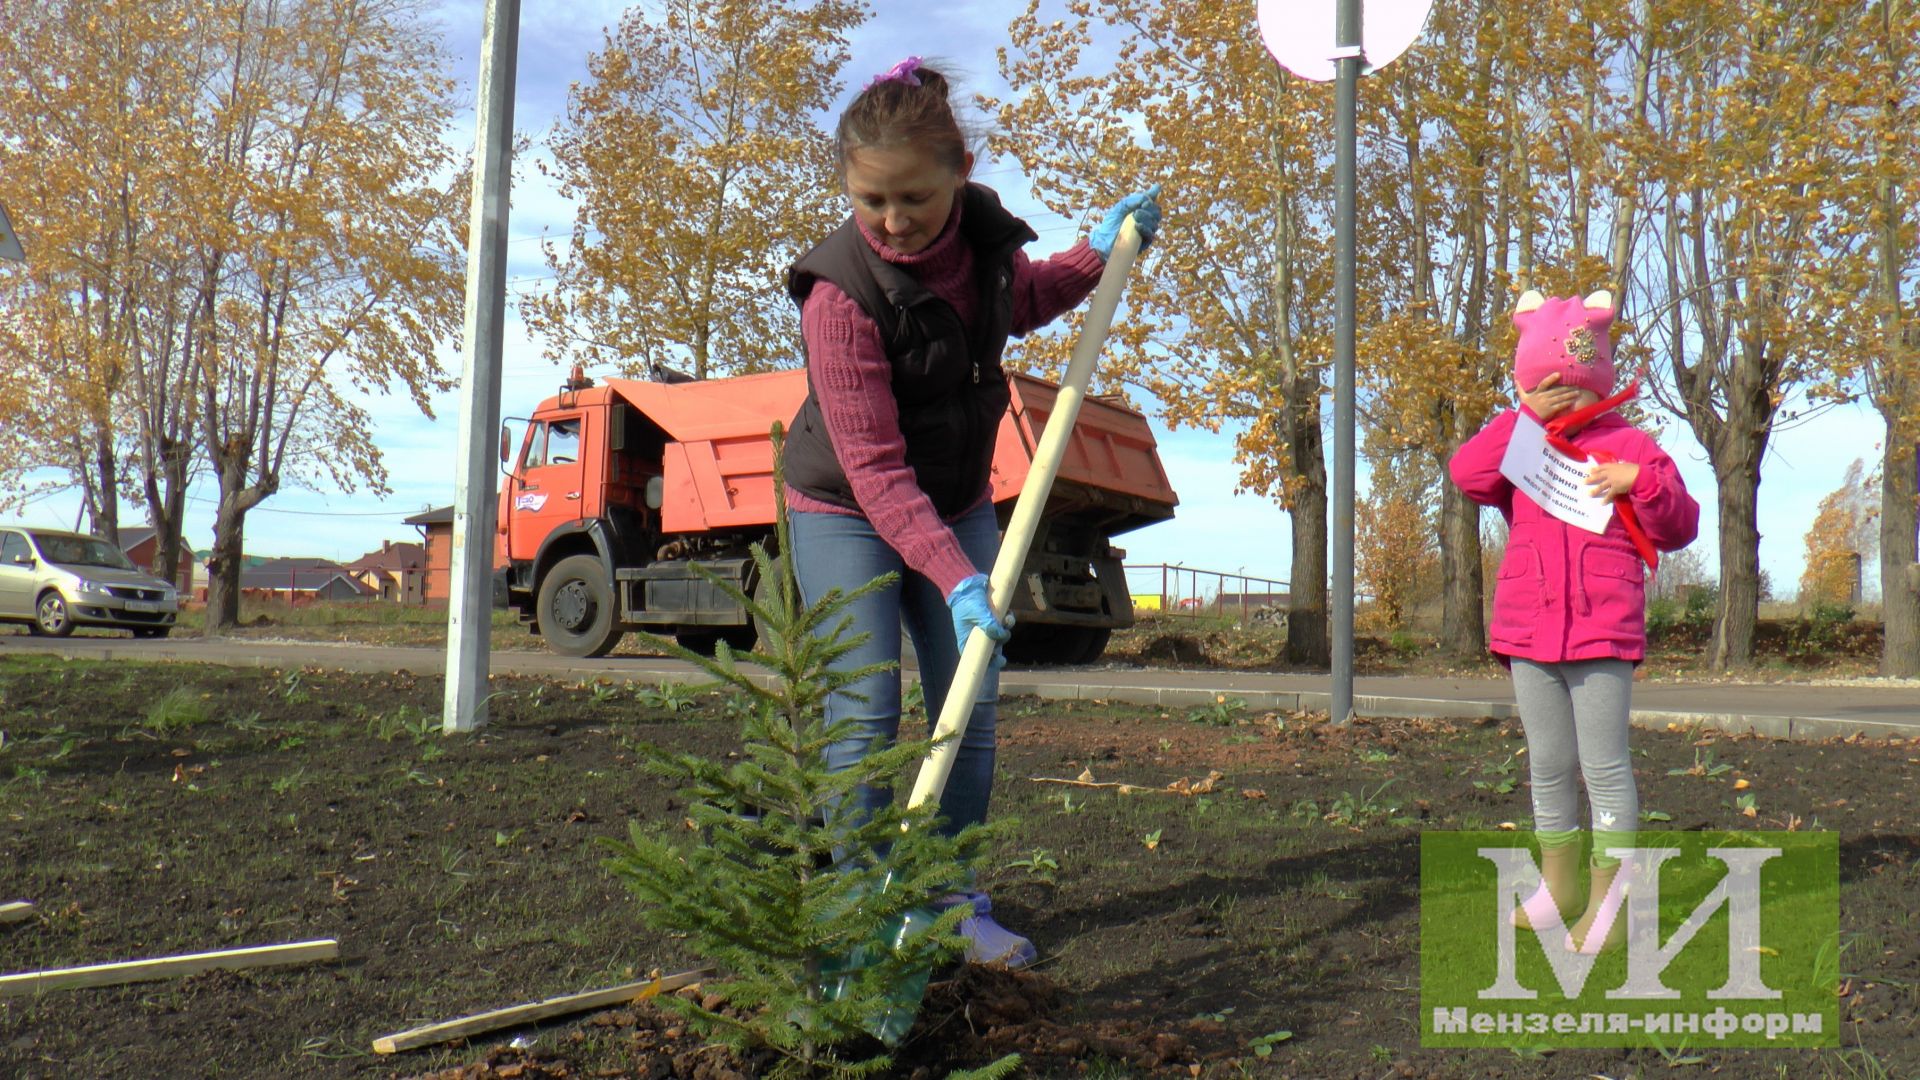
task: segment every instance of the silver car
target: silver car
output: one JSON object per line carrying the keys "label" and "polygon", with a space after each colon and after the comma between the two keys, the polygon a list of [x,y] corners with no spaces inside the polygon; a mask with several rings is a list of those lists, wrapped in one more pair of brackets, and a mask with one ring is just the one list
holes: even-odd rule
{"label": "silver car", "polygon": [[77,626],[87,625],[131,629],[136,637],[164,637],[172,630],[179,608],[176,588],[137,567],[116,546],[101,539],[80,534],[32,528],[0,527],[0,621],[25,622],[33,633],[64,637]]}

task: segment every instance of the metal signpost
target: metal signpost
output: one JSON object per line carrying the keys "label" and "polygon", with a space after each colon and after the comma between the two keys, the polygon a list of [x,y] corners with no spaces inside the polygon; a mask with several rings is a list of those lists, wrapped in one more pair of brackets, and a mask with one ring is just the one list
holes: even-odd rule
{"label": "metal signpost", "polygon": [[460,450],[456,463],[448,644],[443,731],[472,731],[486,723],[492,615],[492,572],[496,509],[494,481],[498,451],[513,110],[520,0],[486,0],[476,120],[476,140],[465,308],[465,344],[458,430]]}
{"label": "metal signpost", "polygon": [[1422,30],[1433,0],[1367,0],[1363,17],[1362,0],[1260,0],[1258,14],[1262,37],[1277,62],[1302,79],[1336,82],[1335,249],[1336,335],[1334,414],[1334,493],[1331,564],[1333,678],[1331,720],[1340,725],[1352,717],[1354,576],[1354,525],[1356,293],[1355,245],[1357,109],[1358,80],[1365,70],[1378,70],[1406,50]]}

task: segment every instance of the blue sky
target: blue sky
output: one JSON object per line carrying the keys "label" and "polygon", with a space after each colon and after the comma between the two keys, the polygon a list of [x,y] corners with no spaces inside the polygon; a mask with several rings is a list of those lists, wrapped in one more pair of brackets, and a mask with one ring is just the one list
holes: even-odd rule
{"label": "blue sky", "polygon": [[[456,430],[455,395],[435,398],[436,420],[427,420],[401,395],[370,395],[366,400],[390,472],[391,496],[381,499],[332,491],[284,491],[248,516],[247,545],[251,553],[351,559],[387,540],[415,539],[401,518],[452,501]],[[1155,419],[1163,461],[1183,503],[1175,519],[1119,538],[1130,562],[1175,564],[1284,580],[1288,576],[1290,549],[1287,517],[1270,499],[1236,494],[1231,435],[1168,430]],[[1764,467],[1760,498],[1761,562],[1781,592],[1790,592],[1801,570],[1803,535],[1819,499],[1832,490],[1855,457],[1875,462],[1884,426],[1872,409],[1849,405],[1777,434]],[[1005,95],[993,57],[1008,24],[1026,5],[1016,1],[935,4],[876,0],[874,17],[854,33],[846,81],[854,86],[908,54],[937,55],[958,67],[966,90]],[[612,0],[530,1],[523,3],[516,128],[533,138],[533,157],[544,156],[544,133],[564,111],[568,86],[584,77],[586,57],[626,5]],[[509,275],[513,295],[545,285],[540,237],[565,238],[572,222],[572,207],[523,159],[513,199]],[[511,302],[501,396],[508,415],[524,415],[564,377],[527,334]],[[1034,200],[1016,163],[987,158],[977,173],[1040,231],[1042,254],[1070,245],[1083,224],[1047,212]],[[472,101],[483,7],[478,0],[446,0],[438,6],[462,100]],[[1714,564],[1714,483],[1705,455],[1683,423],[1669,418],[1662,439],[1703,508],[1701,545]],[[61,495],[34,503],[20,516],[35,524],[73,526],[79,500]],[[213,490],[206,484],[190,505],[187,536],[196,548],[211,543]],[[461,153],[471,153],[473,134],[470,104],[448,136]],[[458,375],[458,358],[449,345],[442,351],[447,368]],[[142,512],[129,506],[122,520],[142,524]]]}

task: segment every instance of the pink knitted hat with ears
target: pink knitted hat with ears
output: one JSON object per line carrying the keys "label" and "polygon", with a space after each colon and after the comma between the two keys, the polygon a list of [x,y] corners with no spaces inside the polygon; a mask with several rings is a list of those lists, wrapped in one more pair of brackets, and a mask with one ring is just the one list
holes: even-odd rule
{"label": "pink knitted hat with ears", "polygon": [[1597,291],[1585,298],[1550,298],[1530,289],[1520,299],[1512,319],[1518,332],[1514,372],[1517,385],[1529,393],[1551,373],[1560,373],[1559,385],[1588,389],[1604,399],[1612,393],[1616,377],[1609,331],[1616,312],[1609,291]]}

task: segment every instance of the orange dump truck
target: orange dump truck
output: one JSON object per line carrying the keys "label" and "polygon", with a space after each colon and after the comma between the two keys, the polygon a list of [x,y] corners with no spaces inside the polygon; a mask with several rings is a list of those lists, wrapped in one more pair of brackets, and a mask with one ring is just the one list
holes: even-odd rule
{"label": "orange dump truck", "polygon": [[[722,637],[734,648],[749,648],[757,635],[749,610],[694,572],[700,565],[753,596],[762,586],[748,549],[754,541],[775,547],[771,425],[790,423],[808,391],[803,370],[675,383],[574,377],[528,419],[516,453],[510,436],[502,439],[503,478],[495,552],[495,592],[559,654],[603,656],[631,629],[671,634],[687,647],[709,652]],[[1102,654],[1112,629],[1132,625],[1133,615],[1114,535],[1172,517],[1176,502],[1144,416],[1103,399],[1087,400],[1012,605],[1018,621],[1008,655],[1025,662],[1089,663]],[[1006,522],[1058,389],[1047,381],[1015,374],[1010,406],[999,432],[992,475],[993,499]]]}

